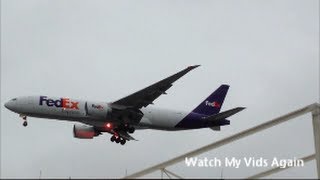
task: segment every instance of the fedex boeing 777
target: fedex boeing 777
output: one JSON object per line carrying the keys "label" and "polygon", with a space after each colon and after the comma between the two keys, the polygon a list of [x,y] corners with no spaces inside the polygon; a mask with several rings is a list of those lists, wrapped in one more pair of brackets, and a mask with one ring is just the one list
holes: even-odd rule
{"label": "fedex boeing 777", "polygon": [[76,99],[45,96],[29,96],[14,98],[5,104],[6,108],[20,115],[24,121],[22,125],[27,126],[27,116],[79,122],[83,124],[75,124],[73,128],[73,133],[75,138],[91,139],[96,136],[101,135],[104,131],[112,134],[110,141],[123,144],[130,140],[136,140],[130,134],[137,129],[152,129],[172,131],[205,128],[210,128],[214,130],[220,130],[220,126],[229,125],[230,121],[225,118],[235,114],[244,109],[244,107],[238,107],[220,113],[220,111],[229,87],[228,85],[222,85],[210,95],[193,110],[188,113],[179,112],[170,110],[159,109],[147,107],[157,98],[170,88],[174,82],[199,65],[194,66],[190,66],[179,72],[130,95],[113,102],[98,102],[78,100]]}

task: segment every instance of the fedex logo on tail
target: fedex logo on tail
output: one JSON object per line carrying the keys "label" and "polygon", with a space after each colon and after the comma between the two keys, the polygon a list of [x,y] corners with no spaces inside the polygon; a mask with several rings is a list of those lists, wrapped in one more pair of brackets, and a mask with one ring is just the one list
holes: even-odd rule
{"label": "fedex logo on tail", "polygon": [[221,105],[217,102],[215,102],[215,101],[211,103],[212,102],[206,101],[205,100],[205,104],[208,106],[219,108]]}
{"label": "fedex logo on tail", "polygon": [[43,105],[44,103],[48,106],[54,106],[59,108],[59,107],[67,109],[79,109],[78,104],[80,103],[78,102],[69,101],[71,100],[68,98],[61,98],[58,100],[48,99],[47,96],[40,96],[40,98],[39,105]]}

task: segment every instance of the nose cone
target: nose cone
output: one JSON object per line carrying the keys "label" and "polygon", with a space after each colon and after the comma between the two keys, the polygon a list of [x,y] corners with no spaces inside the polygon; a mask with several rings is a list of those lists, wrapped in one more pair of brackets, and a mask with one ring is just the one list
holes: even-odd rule
{"label": "nose cone", "polygon": [[8,109],[11,110],[13,110],[13,104],[10,100],[9,102],[6,102],[4,106]]}

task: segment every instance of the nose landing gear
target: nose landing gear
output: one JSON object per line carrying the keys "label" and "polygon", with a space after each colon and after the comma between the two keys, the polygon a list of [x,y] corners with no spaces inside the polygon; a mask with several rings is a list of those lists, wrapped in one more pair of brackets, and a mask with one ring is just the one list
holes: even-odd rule
{"label": "nose landing gear", "polygon": [[23,124],[24,128],[25,127],[28,125],[27,121],[24,121]]}
{"label": "nose landing gear", "polygon": [[23,115],[20,115],[21,118],[22,116],[22,118],[24,122],[23,121],[23,126],[26,127],[28,125],[27,120],[27,116]]}

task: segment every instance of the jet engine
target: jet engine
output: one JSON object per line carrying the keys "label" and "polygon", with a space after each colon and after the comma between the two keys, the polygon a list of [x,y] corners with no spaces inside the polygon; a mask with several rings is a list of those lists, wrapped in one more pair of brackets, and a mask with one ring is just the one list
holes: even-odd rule
{"label": "jet engine", "polygon": [[87,102],[85,105],[86,114],[89,116],[96,118],[103,119],[107,119],[111,112],[111,108],[105,103],[95,103]]}
{"label": "jet engine", "polygon": [[98,135],[100,133],[97,133],[95,129],[91,126],[75,124],[73,129],[73,133],[75,138],[86,139],[92,139],[93,137]]}

